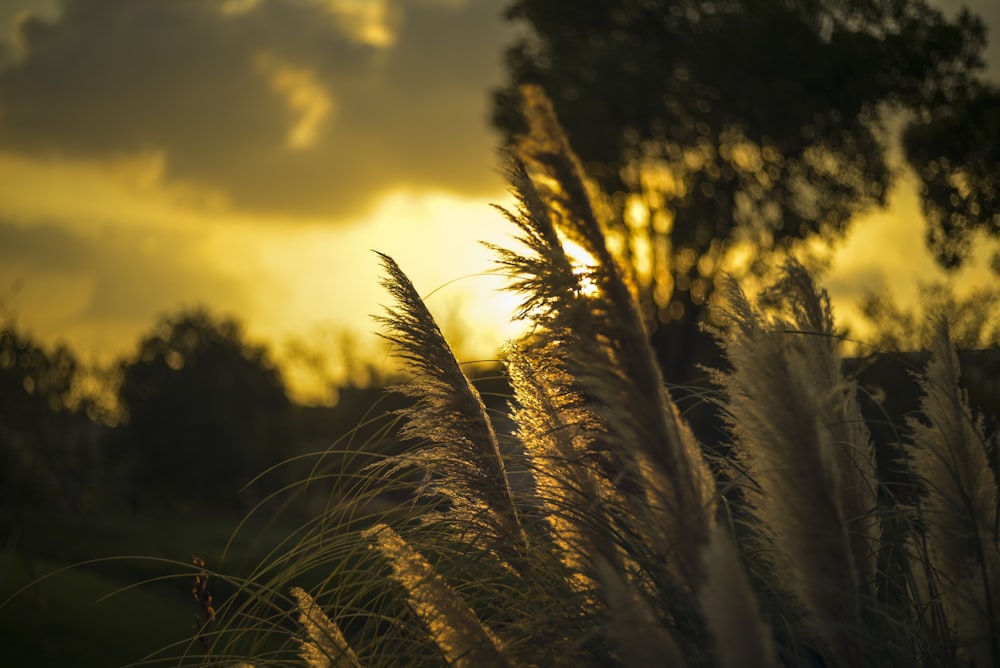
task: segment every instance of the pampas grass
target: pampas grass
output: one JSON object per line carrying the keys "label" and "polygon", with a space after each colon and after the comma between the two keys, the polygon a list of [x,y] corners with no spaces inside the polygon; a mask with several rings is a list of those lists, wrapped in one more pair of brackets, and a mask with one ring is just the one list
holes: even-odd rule
{"label": "pampas grass", "polygon": [[300,587],[292,587],[291,592],[296,601],[299,614],[299,623],[303,630],[305,637],[301,642],[301,656],[308,668],[360,668],[357,657],[350,648],[339,627],[328,618],[310,595]]}
{"label": "pampas grass", "polygon": [[778,665],[771,628],[760,613],[758,602],[738,553],[730,537],[720,523],[712,533],[704,555],[705,582],[699,591],[699,602],[712,638],[713,647],[719,668],[767,668]]}
{"label": "pampas grass", "polygon": [[511,563],[521,564],[527,549],[527,539],[522,528],[496,435],[480,395],[464,374],[439,328],[410,281],[391,258],[380,254],[387,274],[384,285],[397,302],[395,308],[386,308],[387,316],[377,318],[389,330],[385,337],[393,343],[395,354],[404,361],[415,375],[412,381],[399,387],[400,392],[415,399],[414,405],[400,412],[405,422],[400,435],[427,441],[428,445],[394,458],[391,463],[396,467],[415,467],[422,470],[426,483],[421,492],[441,495],[449,501],[448,512],[436,518],[476,528],[478,537],[496,549],[504,551]]}
{"label": "pampas grass", "polygon": [[823,653],[840,665],[860,665],[865,654],[861,609],[865,577],[871,569],[871,518],[875,509],[874,465],[870,444],[863,430],[843,424],[850,414],[860,421],[856,406],[847,407],[830,348],[834,336],[828,298],[817,291],[799,264],[786,264],[784,277],[768,294],[774,303],[790,313],[792,319],[767,319],[732,281],[728,291],[728,331],[723,343],[733,371],[716,375],[726,394],[725,404],[735,440],[734,454],[742,472],[736,479],[752,511],[751,529],[762,550],[759,555],[773,572],[782,574],[780,585],[803,607],[803,622]]}
{"label": "pampas grass", "polygon": [[386,525],[378,525],[364,534],[373,539],[377,547],[392,565],[394,579],[401,584],[411,605],[426,626],[430,635],[448,664],[460,668],[502,668],[510,665],[496,639],[477,618],[464,599],[444,581],[425,558],[410,547],[404,539]]}
{"label": "pampas grass", "polygon": [[[874,448],[858,404],[856,385],[843,372],[830,300],[800,265],[790,261],[777,282],[754,300],[731,282],[716,335],[730,366],[714,372],[720,413],[729,426],[730,446],[710,460],[677,409],[656,365],[628,271],[605,243],[601,197],[588,182],[541,90],[527,87],[523,95],[528,132],[504,158],[517,206],[506,214],[517,231],[515,246],[492,249],[521,302],[515,315],[531,326],[504,351],[513,432],[499,430],[410,280],[392,259],[381,255],[392,303],[379,321],[411,378],[396,388],[413,403],[387,417],[374,442],[363,445],[369,463],[363,469],[348,464],[354,446],[319,454],[311,477],[286,494],[331,485],[325,508],[261,564],[233,601],[219,607],[214,657],[227,666],[244,657],[254,664],[522,666],[796,666],[997,665],[999,589],[996,480],[983,434],[958,389],[957,363],[943,326],[923,381],[922,417],[911,422],[908,450],[918,492],[909,506],[892,499],[876,473]],[[526,474],[528,483],[512,483],[514,472]]]}
{"label": "pampas grass", "polygon": [[989,462],[989,446],[980,424],[971,413],[966,396],[959,387],[958,358],[950,342],[947,324],[939,320],[931,350],[932,356],[921,384],[924,394],[921,407],[926,422],[916,418],[910,419],[913,465],[925,492],[923,512],[933,573],[940,582],[941,599],[957,642],[959,656],[975,666],[997,665],[1000,661],[1000,537],[998,533],[998,492],[996,475]]}

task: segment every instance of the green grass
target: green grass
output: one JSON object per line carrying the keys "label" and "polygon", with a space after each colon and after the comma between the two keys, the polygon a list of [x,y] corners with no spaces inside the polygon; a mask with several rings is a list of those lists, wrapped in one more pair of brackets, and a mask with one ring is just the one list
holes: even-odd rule
{"label": "green grass", "polygon": [[[11,524],[0,525],[7,548],[0,553],[0,666],[55,666],[102,667],[131,665],[155,653],[179,656],[194,634],[197,606],[191,595],[193,577],[192,554],[204,558],[210,570],[223,569],[233,577],[249,573],[294,526],[248,527],[229,543],[238,517],[157,517],[123,516],[80,519],[40,515],[27,517],[16,530]],[[222,579],[212,579],[209,584],[219,606],[236,588]]]}
{"label": "green grass", "polygon": [[0,664],[7,666],[124,666],[138,661],[157,650],[190,637],[194,619],[194,607],[179,580],[174,587],[152,586],[129,587],[130,580],[97,573],[83,565],[54,574],[63,564],[17,555],[2,573],[0,597],[7,598],[14,590],[28,587],[0,609]]}

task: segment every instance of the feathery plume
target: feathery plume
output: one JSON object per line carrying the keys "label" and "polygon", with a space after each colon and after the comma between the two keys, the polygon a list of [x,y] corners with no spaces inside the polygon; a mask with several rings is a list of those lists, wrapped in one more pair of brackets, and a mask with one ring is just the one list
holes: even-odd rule
{"label": "feathery plume", "polygon": [[[807,333],[808,322],[768,322],[751,304],[734,280],[728,288],[728,308],[724,315],[732,326],[723,341],[733,371],[716,375],[726,394],[725,405],[735,438],[735,455],[747,474],[737,477],[755,516],[757,529],[774,572],[782,574],[784,586],[805,606],[805,620],[827,656],[840,665],[856,665],[862,656],[860,641],[854,630],[862,627],[858,574],[841,489],[838,448],[848,447],[836,441],[825,420],[830,392],[828,383],[814,375],[817,351],[808,341],[817,335],[830,336],[829,332]],[[803,313],[817,314],[825,311],[820,295],[808,292],[797,295]]]}
{"label": "feathery plume", "polygon": [[981,427],[973,418],[965,394],[960,388],[958,358],[950,341],[947,323],[942,319],[937,324],[931,358],[921,383],[923,393],[921,411],[927,423],[914,418],[908,419],[913,449],[913,466],[924,486],[923,517],[926,524],[934,574],[941,582],[940,590],[946,611],[956,632],[959,654],[976,666],[995,665],[1000,659],[1000,537],[998,533],[998,486],[987,455],[987,442]]}
{"label": "feathery plume", "polygon": [[[510,171],[519,203],[518,213],[508,215],[521,229],[519,240],[527,249],[527,254],[497,248],[499,266],[515,276],[511,289],[526,295],[522,310],[535,324],[532,339],[525,344],[561,371],[551,375],[575,412],[577,461],[584,461],[611,484],[598,489],[599,493],[612,488],[620,510],[613,519],[623,524],[621,533],[642,537],[646,549],[675,565],[676,574],[694,580],[700,567],[699,546],[705,542],[713,512],[714,486],[698,447],[683,426],[667,392],[625,272],[607,248],[600,219],[579,163],[565,139],[547,99],[538,87],[523,88],[523,105],[530,132],[519,140]],[[584,257],[573,257],[567,249],[573,243],[581,249]]]}
{"label": "feathery plume", "polygon": [[426,627],[450,666],[458,668],[476,668],[507,667],[511,665],[497,641],[478,619],[465,601],[435,571],[432,565],[397,533],[386,525],[381,524],[364,531],[365,535],[389,561],[393,569],[394,577],[406,590],[409,602]]}
{"label": "feathery plume", "polygon": [[804,377],[815,379],[820,396],[818,419],[830,435],[833,446],[830,451],[836,468],[838,504],[848,525],[855,564],[864,578],[862,585],[868,593],[872,592],[876,569],[877,546],[880,539],[881,526],[876,512],[878,485],[874,446],[857,399],[855,385],[844,378],[830,300],[826,292],[818,290],[808,271],[795,260],[785,262],[780,279],[761,296],[762,304],[776,306],[791,315],[791,322],[784,324],[795,328],[801,351],[798,357],[802,365]]}
{"label": "feathery plume", "polygon": [[480,527],[489,548],[509,551],[505,555],[512,564],[520,563],[527,551],[527,542],[495,432],[479,393],[464,374],[436,323],[410,281],[394,261],[380,253],[387,276],[382,284],[396,300],[396,308],[386,308],[387,315],[376,319],[390,330],[385,337],[396,345],[395,353],[417,375],[414,380],[396,389],[416,400],[415,406],[401,411],[407,422],[401,433],[407,437],[429,440],[431,445],[396,458],[395,465],[424,467],[430,474],[426,486],[451,500],[450,517]]}
{"label": "feathery plume", "polygon": [[658,668],[665,666],[680,668],[688,664],[669,631],[658,619],[646,600],[621,573],[620,569],[599,558],[597,562],[597,576],[600,581],[608,609],[606,627],[609,638],[613,641],[625,665],[634,668]]}
{"label": "feathery plume", "polygon": [[758,601],[752,590],[743,565],[735,548],[722,526],[718,524],[713,529],[709,542],[704,551],[705,569],[705,580],[697,595],[709,630],[714,641],[713,645],[720,668],[765,668],[778,665],[770,627],[761,617]]}
{"label": "feathery plume", "polygon": [[361,668],[358,658],[349,646],[340,629],[320,608],[312,597],[300,587],[292,587],[291,592],[296,601],[299,612],[299,621],[306,636],[301,642],[301,657],[308,668]]}
{"label": "feathery plume", "polygon": [[593,417],[578,405],[575,395],[559,391],[569,384],[565,372],[552,362],[554,356],[537,350],[527,353],[510,347],[504,357],[514,394],[512,418],[517,426],[517,435],[530,461],[538,497],[551,528],[562,559],[571,572],[571,580],[589,580],[594,571],[592,560],[598,555],[615,563],[618,559],[606,503],[617,496],[612,485],[586,462],[586,425]]}

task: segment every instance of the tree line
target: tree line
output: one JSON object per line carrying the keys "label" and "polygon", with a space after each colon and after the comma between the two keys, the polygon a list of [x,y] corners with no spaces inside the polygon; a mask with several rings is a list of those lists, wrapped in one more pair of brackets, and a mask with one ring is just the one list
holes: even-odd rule
{"label": "tree line", "polygon": [[224,512],[245,507],[279,484],[277,479],[246,487],[258,474],[290,457],[308,444],[319,449],[355,424],[360,403],[377,401],[379,388],[352,388],[339,411],[298,406],[290,402],[283,378],[268,349],[248,341],[238,321],[195,308],[162,317],[131,354],[106,373],[101,388],[86,387],[91,374],[67,345],[46,347],[11,321],[4,323],[0,338],[0,507],[15,513],[31,507],[80,512],[96,508],[173,511],[211,507]]}
{"label": "tree line", "polygon": [[[305,405],[292,400],[284,377],[269,348],[249,341],[239,321],[198,307],[163,315],[140,340],[134,351],[102,371],[86,366],[67,345],[45,346],[10,319],[0,325],[0,514],[15,515],[40,509],[74,513],[108,510],[130,512],[245,512],[275,492],[321,473],[322,467],[359,470],[379,456],[398,451],[406,443],[397,435],[395,413],[409,402],[386,388],[400,380],[392,374],[361,360],[352,360],[353,374],[341,380],[328,379],[336,399],[335,405]],[[488,388],[498,413],[505,409],[506,383],[489,364],[470,373]],[[322,365],[315,350],[303,363]],[[339,493],[314,483],[318,494]]]}

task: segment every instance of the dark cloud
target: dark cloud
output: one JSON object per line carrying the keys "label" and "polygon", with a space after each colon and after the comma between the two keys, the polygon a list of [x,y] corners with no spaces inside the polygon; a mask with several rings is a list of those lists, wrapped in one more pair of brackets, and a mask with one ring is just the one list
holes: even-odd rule
{"label": "dark cloud", "polygon": [[[26,294],[72,314],[72,322],[61,323],[69,328],[78,323],[135,323],[138,327],[147,325],[166,307],[201,303],[224,304],[229,311],[247,311],[251,303],[245,289],[184,250],[191,248],[191,239],[175,232],[127,229],[119,227],[108,228],[100,237],[83,236],[56,224],[26,226],[0,220],[0,277],[4,288],[17,283],[22,283]],[[69,280],[89,286],[85,302],[68,302],[80,297],[45,291],[53,278]]]}
{"label": "dark cloud", "polygon": [[[143,151],[163,151],[167,180],[222,192],[237,209],[289,214],[339,216],[359,213],[379,195],[395,186],[430,187],[469,195],[492,194],[499,185],[491,165],[493,137],[488,130],[488,90],[495,81],[508,32],[500,17],[501,0],[391,2],[398,26],[397,40],[385,50],[371,46],[351,35],[319,0],[269,0],[233,16],[220,11],[223,3],[198,0],[66,0],[58,20],[31,19],[20,25],[21,57],[0,71],[0,148],[27,154],[104,160]],[[288,137],[310,114],[323,119],[304,129],[307,147],[291,148]]]}

